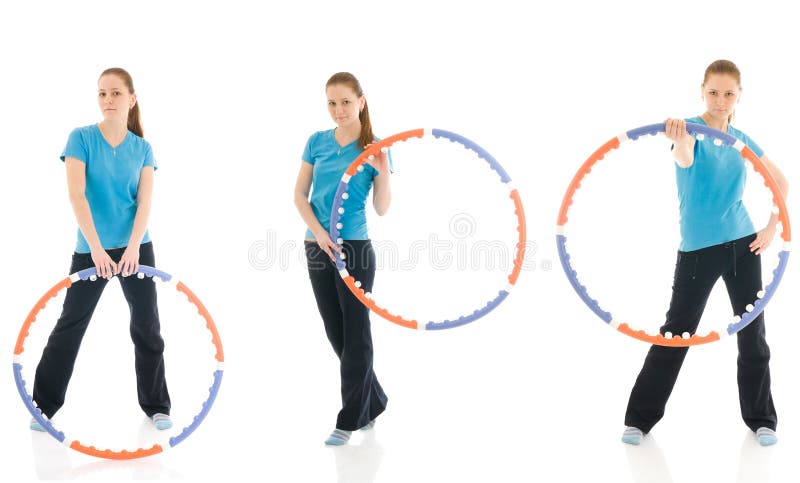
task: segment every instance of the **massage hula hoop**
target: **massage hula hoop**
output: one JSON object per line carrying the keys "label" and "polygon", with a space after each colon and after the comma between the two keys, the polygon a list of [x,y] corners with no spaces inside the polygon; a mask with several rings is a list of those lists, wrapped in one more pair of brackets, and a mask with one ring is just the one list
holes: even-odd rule
{"label": "massage hula hoop", "polygon": [[716,146],[728,146],[738,151],[743,159],[750,162],[754,168],[763,178],[772,195],[781,227],[782,248],[778,255],[778,265],[773,271],[772,281],[767,283],[766,288],[758,292],[756,300],[747,306],[747,310],[742,315],[735,315],[732,321],[725,327],[718,327],[703,336],[696,334],[650,334],[645,331],[633,328],[630,324],[614,319],[611,313],[602,309],[599,302],[591,297],[586,287],[580,283],[577,272],[572,268],[566,244],[565,226],[568,220],[568,211],[573,202],[573,196],[580,186],[583,179],[591,170],[593,166],[612,150],[619,148],[622,143],[635,140],[644,135],[654,135],[665,132],[665,122],[645,126],[631,130],[608,141],[595,151],[583,164],[573,178],[564,196],[558,216],[556,240],[562,267],[572,286],[586,305],[607,324],[622,333],[642,341],[662,346],[685,347],[712,342],[736,333],[753,321],[764,309],[773,296],[783,276],[788,261],[791,242],[791,233],[789,217],[784,198],[776,182],[764,164],[752,150],[734,136],[701,124],[687,123],[686,130],[700,142],[709,142],[706,138],[711,138]]}
{"label": "massage hula hoop", "polygon": [[194,417],[192,423],[170,438],[168,447],[156,444],[149,448],[140,448],[135,451],[99,449],[76,440],[70,440],[49,421],[34,404],[32,397],[28,392],[22,374],[22,356],[31,325],[35,322],[37,316],[51,298],[55,297],[59,292],[75,283],[91,283],[97,279],[95,266],[74,273],[59,282],[44,294],[34,306],[23,324],[16,342],[13,360],[13,368],[17,389],[27,409],[44,430],[64,445],[85,454],[102,458],[121,460],[140,458],[160,453],[180,443],[194,432],[207,415],[217,395],[221,383],[224,367],[224,355],[218,331],[208,311],[194,293],[181,282],[174,280],[171,275],[152,267],[140,265],[137,275],[140,279],[146,276],[153,278],[157,277],[163,282],[174,286],[180,292],[184,293],[190,302],[196,306],[200,315],[205,319],[207,327],[211,334],[212,342],[216,349],[215,356],[217,367],[213,375],[214,381],[209,390],[209,397],[202,405],[200,412]]}
{"label": "massage hula hoop", "polygon": [[373,300],[372,295],[360,288],[360,282],[350,275],[340,254],[335,252],[335,262],[340,275],[351,292],[367,307],[385,319],[407,328],[422,330],[439,330],[452,328],[464,325],[479,319],[494,309],[506,298],[516,282],[522,267],[526,241],[526,229],[524,211],[520,196],[510,177],[500,164],[486,151],[475,143],[455,133],[437,129],[417,129],[399,133],[369,145],[362,152],[348,167],[341,179],[333,202],[330,225],[330,237],[339,245],[343,244],[339,235],[342,225],[339,220],[344,211],[343,204],[348,197],[349,180],[363,170],[363,165],[383,149],[387,149],[397,142],[426,137],[443,138],[461,145],[465,148],[474,151],[481,158],[489,164],[490,168],[498,174],[502,183],[508,188],[510,197],[513,202],[517,221],[518,238],[512,272],[507,277],[508,282],[498,295],[483,306],[469,314],[450,319],[421,323],[414,319],[407,319],[400,315],[391,313]]}

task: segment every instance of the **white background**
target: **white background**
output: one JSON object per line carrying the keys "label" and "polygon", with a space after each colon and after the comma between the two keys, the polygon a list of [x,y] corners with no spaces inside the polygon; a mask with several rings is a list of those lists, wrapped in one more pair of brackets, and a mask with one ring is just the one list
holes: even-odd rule
{"label": "white background", "polygon": [[[558,267],[553,233],[562,194],[581,162],[604,141],[633,127],[703,112],[698,88],[706,65],[719,57],[734,60],[742,70],[744,90],[736,125],[756,139],[791,181],[796,182],[797,35],[794,17],[771,2],[613,2],[494,2],[28,2],[0,9],[0,142],[6,162],[0,190],[3,226],[2,333],[9,373],[0,385],[3,479],[220,479],[238,473],[269,481],[676,481],[797,481],[800,434],[796,308],[797,275],[792,264],[767,314],[773,384],[781,441],[775,448],[759,448],[739,417],[735,377],[736,345],[730,340],[691,350],[664,419],[638,449],[619,443],[626,400],[648,346],[608,330],[577,298]],[[364,87],[379,137],[417,127],[442,127],[473,139],[495,156],[514,178],[526,208],[531,251],[516,289],[494,313],[468,326],[441,333],[415,333],[373,316],[376,371],[391,401],[374,431],[355,435],[348,447],[333,449],[322,446],[338,411],[338,369],[315,307],[301,255],[302,222],[293,206],[292,191],[304,143],[311,132],[332,127],[325,108],[324,81],[342,69],[358,75]],[[166,455],[125,463],[100,461],[59,446],[49,435],[31,434],[11,374],[11,352],[23,319],[41,294],[67,272],[76,229],[58,157],[71,129],[100,120],[94,98],[98,72],[118,64],[133,73],[147,135],[159,163],[151,230],[159,266],[189,284],[217,320],[226,352],[226,372],[217,402],[197,432]],[[595,178],[595,192],[575,200],[597,224],[581,251],[583,271],[614,298],[607,305],[642,314],[642,324],[657,328],[667,307],[677,233],[672,165],[663,138],[643,146],[639,160]],[[67,402],[55,422],[85,438],[94,431],[112,435],[115,448],[149,445],[151,433],[136,407],[124,302],[114,282],[104,297],[82,347]],[[419,164],[397,155],[394,205],[386,219],[372,222],[374,240],[396,240],[402,254],[412,239],[429,240],[432,231],[421,221],[443,219],[442,234],[453,215],[474,213],[477,227],[487,226],[457,187],[482,179],[431,158]],[[167,369],[176,420],[193,415],[208,383],[201,322],[177,295],[162,290],[160,298],[167,353]],[[400,305],[420,312],[452,304],[467,287],[496,288],[482,271],[463,270],[436,290],[410,288],[402,273],[378,272]],[[51,302],[31,336],[26,369],[31,372],[59,306]],[[706,319],[728,317],[724,291],[714,291]],[[421,281],[437,275],[424,261],[415,267]]]}

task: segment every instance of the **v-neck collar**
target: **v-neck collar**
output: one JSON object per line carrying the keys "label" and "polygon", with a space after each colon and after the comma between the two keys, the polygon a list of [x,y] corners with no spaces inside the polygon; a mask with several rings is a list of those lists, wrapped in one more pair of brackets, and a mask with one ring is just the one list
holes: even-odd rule
{"label": "v-neck collar", "polygon": [[119,148],[126,143],[131,133],[127,131],[125,136],[119,144],[115,146],[111,145],[110,143],[104,135],[98,124],[94,124],[100,137],[108,148],[115,152]]}
{"label": "v-neck collar", "polygon": [[[707,126],[708,127],[712,127],[703,119],[702,115],[698,116],[697,117],[703,125]],[[727,134],[730,134],[729,131],[731,127],[730,121],[726,127],[725,131],[723,131]]]}
{"label": "v-neck collar", "polygon": [[341,152],[341,151],[349,148],[353,145],[358,142],[359,138],[357,138],[345,145],[341,145],[336,138],[335,134],[336,130],[337,129],[332,129],[331,132],[331,136],[339,152]]}

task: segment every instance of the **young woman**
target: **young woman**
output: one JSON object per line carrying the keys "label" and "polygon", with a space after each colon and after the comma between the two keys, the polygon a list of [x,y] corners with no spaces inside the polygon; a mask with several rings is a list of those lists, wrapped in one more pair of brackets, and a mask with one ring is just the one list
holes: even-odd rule
{"label": "young woman", "polygon": [[[762,287],[760,254],[764,252],[773,240],[778,220],[774,213],[761,231],[756,231],[742,202],[746,174],[744,162],[735,150],[708,142],[697,142],[686,130],[686,121],[705,125],[726,132],[742,141],[756,153],[767,167],[785,196],[788,188],[787,180],[752,139],[730,125],[741,91],[739,68],[728,60],[717,60],[707,67],[700,93],[707,108],[701,116],[685,120],[667,119],[666,135],[674,143],[672,153],[676,163],[680,212],[681,246],[677,257],[672,296],[666,322],[660,329],[661,333],[695,333],[707,299],[716,281],[723,277],[734,313],[742,314]],[[738,382],[741,413],[745,423],[757,435],[759,443],[766,446],[777,442],[776,430],[777,418],[770,390],[769,349],[765,337],[764,312],[738,334]],[[653,345],[649,352],[631,393],[626,413],[623,442],[636,445],[661,418],[688,349]]]}
{"label": "young woman", "polygon": [[375,273],[375,256],[367,232],[365,205],[369,191],[373,191],[373,207],[380,216],[389,208],[391,199],[390,182],[390,162],[387,154],[382,153],[349,182],[349,198],[345,200],[340,235],[343,240],[341,248],[328,235],[333,199],[344,171],[374,139],[366,100],[359,82],[352,74],[343,72],[333,75],[325,85],[329,112],[337,128],[311,134],[304,150],[294,195],[296,207],[307,226],[305,245],[309,275],[319,311],[323,320],[327,336],[340,362],[342,408],[338,415],[335,429],[324,443],[330,445],[345,445],[353,430],[372,428],[376,417],[385,410],[387,398],[373,371],[373,350],[368,309],[351,293],[342,280],[334,264],[334,252],[342,253],[349,272],[362,283],[362,290],[371,291]]}
{"label": "young woman", "polygon": [[[33,400],[46,417],[51,418],[62,407],[80,344],[102,292],[109,280],[117,275],[130,309],[130,331],[135,349],[135,366],[140,407],[159,429],[168,429],[172,424],[169,417],[170,401],[166,383],[163,354],[164,344],[161,336],[154,281],[148,277],[141,279],[135,276],[140,263],[155,267],[153,249],[147,229],[156,164],[149,143],[144,140],[138,105],[131,76],[122,68],[109,68],[98,79],[98,103],[103,118],[102,122],[72,130],[61,158],[66,167],[69,198],[79,226],[77,245],[69,273],[95,266],[98,276],[97,280],[73,284],[67,291],[61,315],[49,338],[36,371],[33,394]],[[94,403],[103,404],[102,393],[98,392]],[[42,430],[41,426],[33,419],[31,429]]]}

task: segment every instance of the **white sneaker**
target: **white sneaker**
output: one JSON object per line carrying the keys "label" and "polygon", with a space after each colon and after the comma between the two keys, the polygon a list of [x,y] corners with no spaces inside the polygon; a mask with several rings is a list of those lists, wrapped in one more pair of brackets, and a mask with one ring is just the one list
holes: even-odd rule
{"label": "white sneaker", "polygon": [[163,430],[170,429],[173,425],[169,415],[161,413],[157,413],[150,417],[158,430]]}

